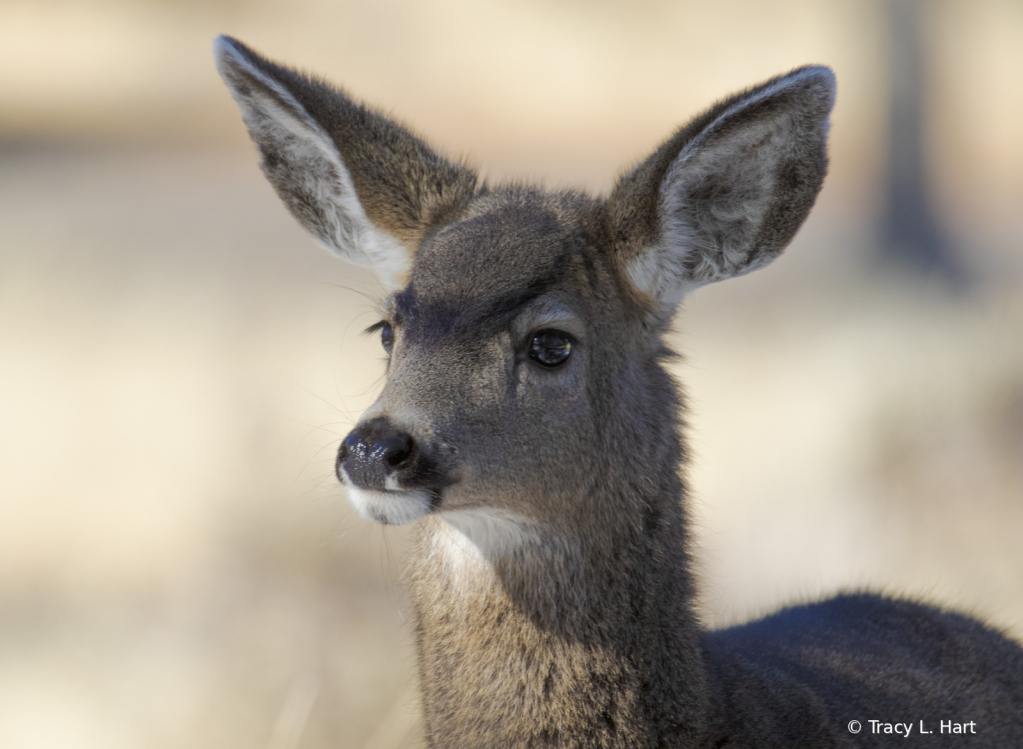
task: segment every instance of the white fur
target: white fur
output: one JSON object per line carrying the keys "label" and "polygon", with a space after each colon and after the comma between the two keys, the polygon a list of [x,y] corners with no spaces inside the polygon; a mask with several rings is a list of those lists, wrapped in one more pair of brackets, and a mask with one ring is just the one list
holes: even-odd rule
{"label": "white fur", "polygon": [[525,552],[536,545],[539,538],[539,529],[535,523],[515,514],[491,509],[475,509],[469,510],[441,512],[434,517],[433,532],[431,538],[431,551],[440,557],[444,568],[456,584],[485,583],[490,580],[493,562],[511,555]]}
{"label": "white fur", "polygon": [[504,557],[521,550],[537,538],[537,529],[534,523],[516,514],[489,509],[442,512],[439,517],[453,532],[448,536],[455,541],[464,554],[480,558],[496,559]]}
{"label": "white fur", "polygon": [[680,231],[670,232],[670,240],[666,237],[643,252],[628,263],[626,270],[629,279],[634,286],[657,301],[662,309],[667,312],[675,309],[689,293],[697,288],[698,284],[686,282],[683,276],[673,266],[677,262],[674,258],[679,254],[676,244]]}
{"label": "white fur", "polygon": [[[733,241],[747,239],[737,230],[731,237],[728,231],[720,232],[715,228],[730,225],[735,228],[759,225],[768,204],[766,198],[774,187],[770,145],[763,149],[767,155],[759,158],[754,154],[755,145],[783,137],[783,123],[776,121],[749,125],[743,133],[729,137],[726,144],[702,150],[703,137],[698,137],[678,155],[661,184],[658,213],[661,223],[661,239],[630,262],[627,269],[630,280],[640,289],[657,300],[665,310],[674,309],[688,293],[705,284],[746,273],[761,263],[747,263],[752,247],[743,242],[737,246]],[[685,196],[692,193],[693,188],[709,176],[734,171],[731,178],[735,183],[755,181],[754,194],[762,198],[736,203],[734,210],[706,217],[708,226],[691,223],[695,212],[686,211]],[[710,245],[711,237],[725,236],[725,244],[720,247]],[[694,257],[700,262],[691,270],[685,265]]]}
{"label": "white fur", "polygon": [[[215,43],[215,54],[218,68],[240,107],[246,124],[257,142],[263,139],[270,141],[289,154],[289,177],[304,180],[303,188],[314,199],[329,224],[321,231],[308,227],[323,246],[347,260],[374,270],[386,288],[395,289],[403,285],[411,264],[410,253],[399,240],[375,226],[360,203],[349,172],[331,138],[284,87],[255,67],[226,40],[218,38]],[[233,83],[239,70],[262,83],[289,105],[287,109],[250,87],[244,96]]]}
{"label": "white fur", "polygon": [[[727,243],[720,248],[708,245],[712,238],[723,233],[713,229],[725,225],[754,227],[759,225],[768,205],[766,199],[773,189],[775,160],[782,158],[788,127],[786,115],[747,125],[742,132],[728,136],[723,143],[705,146],[709,136],[719,124],[739,111],[820,73],[813,69],[783,79],[752,97],[741,100],[721,114],[685,147],[671,164],[660,185],[658,211],[661,228],[659,240],[629,262],[626,269],[630,280],[636,287],[658,301],[663,311],[670,314],[688,293],[703,285],[750,272],[770,262],[773,256],[751,258],[750,254],[755,248],[745,243]],[[727,213],[719,212],[705,221],[715,226],[693,225],[684,219],[691,216],[682,200],[708,175],[732,172],[731,179],[735,184],[753,185],[751,192],[764,198],[745,201]],[[695,255],[700,262],[691,272],[685,265]],[[743,240],[742,232],[735,232],[733,240]]]}
{"label": "white fur", "polygon": [[364,518],[389,525],[401,525],[416,521],[429,513],[431,506],[430,496],[425,492],[416,490],[412,491],[378,491],[363,489],[346,482],[350,501]]}

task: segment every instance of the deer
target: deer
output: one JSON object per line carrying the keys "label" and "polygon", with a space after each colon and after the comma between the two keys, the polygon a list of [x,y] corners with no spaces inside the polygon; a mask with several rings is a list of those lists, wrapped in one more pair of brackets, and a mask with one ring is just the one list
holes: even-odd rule
{"label": "deer", "polygon": [[777,748],[883,746],[905,739],[904,726],[927,736],[928,746],[1023,747],[1023,648],[1006,634],[978,620],[926,603],[860,591],[789,606],[758,620],[716,631],[704,628],[697,613],[687,496],[682,392],[666,366],[675,355],[666,341],[681,301],[698,287],[760,269],[781,254],[810,212],[824,181],[836,78],[828,67],[804,66],[721,100],[677,130],[645,159],[623,173],[606,196],[520,184],[487,185],[469,165],[442,156],[411,130],[322,80],[269,60],[235,39],[221,35],[214,43],[216,63],[261,157],[261,169],[292,215],[319,243],[349,262],[373,269],[386,292],[375,331],[388,357],[383,391],[337,448],[336,473],[360,515],[383,525],[417,524],[406,576],[414,623],[423,734],[429,747]]}

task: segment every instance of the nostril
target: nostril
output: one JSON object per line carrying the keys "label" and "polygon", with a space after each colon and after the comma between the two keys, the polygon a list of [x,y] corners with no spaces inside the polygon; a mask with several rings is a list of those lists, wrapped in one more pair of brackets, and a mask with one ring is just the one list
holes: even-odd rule
{"label": "nostril", "polygon": [[[351,432],[343,441],[339,448],[337,460],[341,462],[347,459],[349,455],[364,452],[364,447],[361,438],[355,432]],[[361,451],[359,446],[363,446]]]}
{"label": "nostril", "polygon": [[390,468],[398,469],[408,462],[414,453],[414,443],[410,435],[404,434],[395,434],[381,439],[374,446],[374,451],[382,457]]}

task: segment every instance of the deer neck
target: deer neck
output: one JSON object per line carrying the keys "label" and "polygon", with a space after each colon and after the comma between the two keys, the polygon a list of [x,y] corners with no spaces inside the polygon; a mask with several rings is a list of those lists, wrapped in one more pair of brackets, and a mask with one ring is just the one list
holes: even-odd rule
{"label": "deer neck", "polygon": [[[692,606],[694,591],[688,564],[680,480],[673,470],[658,497],[646,497],[645,505],[656,508],[624,535],[619,531],[613,540],[586,534],[586,541],[538,529],[507,531],[500,518],[488,520],[494,528],[471,528],[472,519],[431,517],[424,524],[409,573],[417,622],[417,640],[426,735],[431,746],[629,747],[638,746],[687,747],[695,744],[702,728],[706,700],[698,628]],[[484,550],[472,539],[492,541]]]}

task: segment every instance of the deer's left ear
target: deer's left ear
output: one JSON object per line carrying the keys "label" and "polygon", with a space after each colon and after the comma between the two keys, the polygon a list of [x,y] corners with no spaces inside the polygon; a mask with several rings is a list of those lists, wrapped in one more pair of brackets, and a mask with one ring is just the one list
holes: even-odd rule
{"label": "deer's left ear", "polygon": [[643,162],[619,179],[605,207],[605,223],[618,261],[631,284],[654,304],[661,316],[669,317],[686,293],[698,286],[749,272],[770,262],[783,251],[809,212],[822,185],[827,167],[826,141],[836,82],[828,67],[805,67],[771,80],[721,102],[686,125]]}

